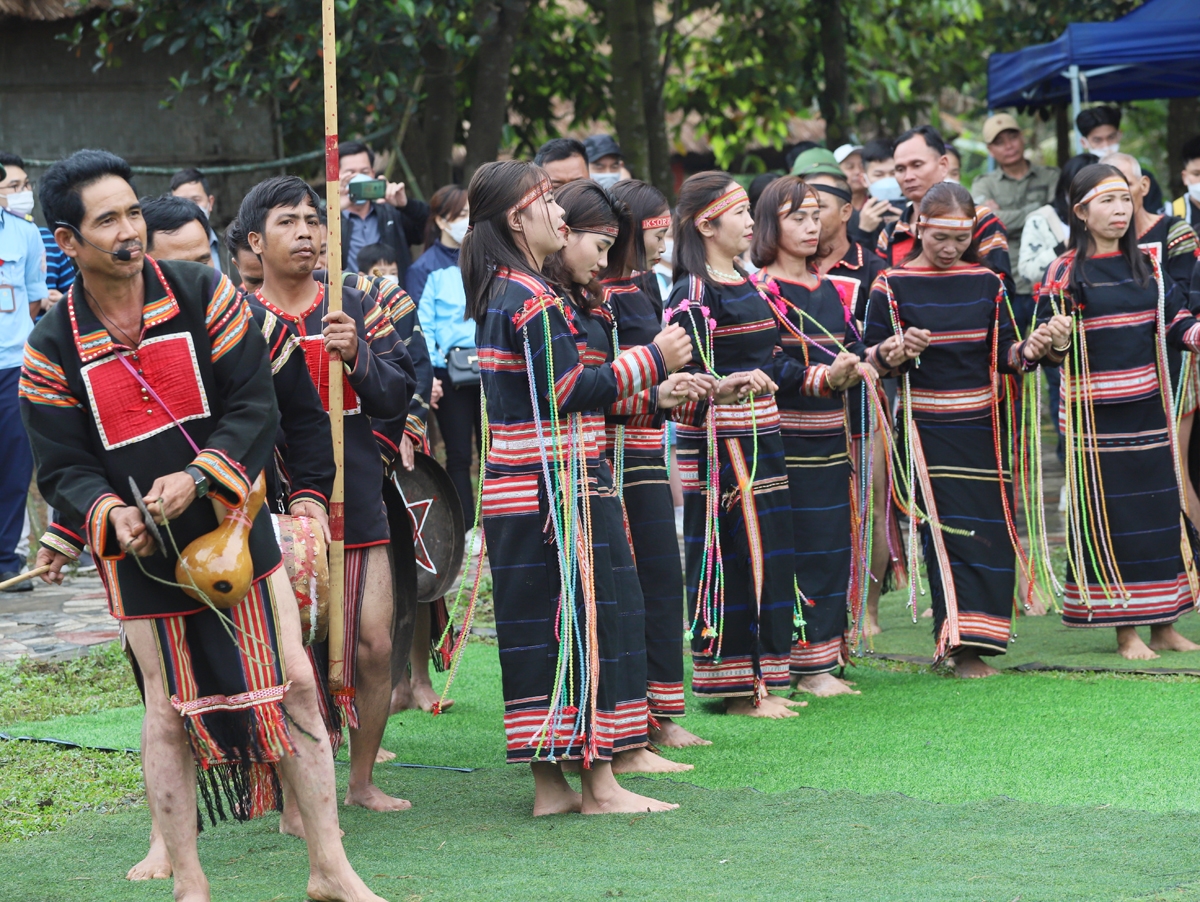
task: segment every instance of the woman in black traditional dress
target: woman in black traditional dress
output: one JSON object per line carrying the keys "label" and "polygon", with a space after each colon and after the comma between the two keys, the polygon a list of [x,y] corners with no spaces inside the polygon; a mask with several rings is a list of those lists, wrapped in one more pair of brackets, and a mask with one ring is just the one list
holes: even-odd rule
{"label": "woman in black traditional dress", "polygon": [[[862,536],[852,536],[852,499],[855,494],[847,428],[858,424],[847,418],[848,391],[813,397],[797,391],[777,393],[790,493],[795,545],[793,551],[796,583],[802,596],[800,636],[792,647],[790,670],[795,687],[821,697],[857,692],[831,672],[848,661],[847,619],[854,552],[863,553]],[[834,282],[809,269],[809,260],[816,254],[821,230],[817,191],[795,176],[786,176],[771,183],[762,193],[756,209],[756,227],[751,250],[753,264],[760,267],[752,279],[771,303],[779,324],[783,349],[794,359],[807,365],[810,358],[834,366],[833,380],[845,390],[862,384],[857,370],[863,346],[851,323],[851,313]],[[855,562],[859,589],[866,567],[861,559]]]}
{"label": "woman in black traditional dress", "polygon": [[[540,168],[516,161],[484,164],[469,184],[471,226],[460,255],[469,314],[474,319],[491,437],[481,492],[486,541],[492,566],[494,602],[503,681],[508,761],[531,764],[535,780],[534,815],[579,811],[592,813],[664,810],[675,807],[620,788],[612,774],[612,753],[647,743],[644,670],[636,687],[623,680],[621,635],[612,550],[626,544],[623,533],[614,534],[601,448],[602,417],[589,414],[660,382],[690,359],[690,347],[681,329],[664,330],[651,345],[629,350],[613,363],[587,366],[579,357],[587,342],[586,322],[540,276],[544,259],[564,246],[568,230],[551,193],[549,179]],[[582,760],[582,798],[563,779],[561,761]]]}
{"label": "woman in black traditional dress", "polygon": [[828,367],[819,363],[807,368],[778,349],[779,337],[770,306],[735,261],[750,245],[753,221],[746,192],[725,172],[710,172],[693,175],[683,184],[675,216],[674,284],[668,306],[670,321],[682,324],[693,339],[693,371],[710,381],[715,401],[688,402],[677,408],[679,468],[685,489],[685,566],[695,695],[726,699],[726,712],[770,718],[794,716],[796,703],[770,694],[770,689],[787,689],[797,596],[792,559],[793,537],[784,453],[774,392],[778,389],[816,394],[828,391]]}
{"label": "woman in black traditional dress", "polygon": [[[878,277],[870,299],[865,338],[870,358],[882,372],[903,372],[900,425],[908,475],[910,517],[921,516],[919,530],[933,603],[937,662],[949,657],[959,677],[982,677],[998,673],[980,658],[1006,652],[1016,582],[1012,496],[1002,444],[1014,425],[999,421],[1000,374],[1028,370],[1052,345],[1051,325],[1043,324],[1024,343],[1017,343],[1001,277],[981,265],[975,248],[975,206],[967,190],[948,182],[932,187],[920,203],[914,247],[904,262]],[[918,573],[913,569],[916,535],[910,548],[910,577],[914,585],[909,603],[914,605]],[[1065,322],[1055,321],[1053,334],[1066,335]]]}
{"label": "woman in black traditional dress", "polygon": [[[578,180],[561,187],[555,194],[569,231],[566,247],[547,258],[542,272],[564,292],[587,339],[579,354],[586,367],[602,366],[613,361],[612,320],[602,306],[606,292],[597,277],[613,260],[628,260],[634,237],[629,209],[592,180]],[[622,469],[612,470],[607,458],[595,463],[598,487],[592,506],[592,518],[605,520],[614,589],[620,647],[618,673],[620,698],[645,697],[649,707],[647,628],[640,555],[632,553],[634,515],[622,509]],[[606,409],[648,410],[651,417],[660,417],[682,401],[698,399],[692,375],[680,370],[636,395],[618,400]],[[693,766],[669,761],[642,745],[614,751],[613,773],[657,773],[690,770]],[[599,409],[582,413],[589,442],[606,449],[606,410]],[[682,670],[681,583],[678,548],[671,533],[676,576],[673,627]],[[638,332],[633,340],[623,342],[628,350],[652,343],[661,330],[661,318],[654,318],[651,328]],[[666,522],[671,525],[674,516],[664,475],[663,486],[668,492]]]}
{"label": "woman in black traditional dress", "polygon": [[[1188,312],[1185,292],[1138,243],[1133,223],[1133,200],[1125,176],[1112,165],[1094,164],[1080,171],[1070,186],[1070,249],[1050,266],[1039,296],[1039,320],[1049,322],[1069,315],[1071,342],[1057,342],[1046,362],[1062,366],[1060,417],[1066,446],[1068,499],[1067,532],[1068,569],[1062,620],[1069,627],[1115,627],[1119,654],[1134,661],[1158,658],[1157,651],[1188,651],[1200,648],[1175,630],[1174,621],[1195,605],[1197,589],[1193,530],[1184,514],[1187,506],[1175,428],[1176,409],[1167,366],[1168,346],[1195,352],[1200,345],[1200,323]],[[1149,645],[1136,632],[1140,624],[1152,627]]]}

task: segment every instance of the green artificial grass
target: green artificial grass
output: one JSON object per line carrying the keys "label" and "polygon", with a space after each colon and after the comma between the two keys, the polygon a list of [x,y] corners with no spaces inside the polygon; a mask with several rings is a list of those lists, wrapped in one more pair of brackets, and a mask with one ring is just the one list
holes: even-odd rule
{"label": "green artificial grass", "polygon": [[[1163,652],[1157,659],[1139,662],[1129,661],[1117,654],[1115,628],[1066,628],[1058,614],[1052,612],[1040,617],[1018,616],[1007,654],[989,660],[995,667],[1008,668],[1038,664],[1053,666],[1125,671],[1188,670],[1200,673],[1200,652]],[[915,624],[907,607],[907,591],[889,593],[880,600],[880,622],[883,632],[869,640],[864,640],[863,648],[877,654],[932,659],[935,644],[932,619],[919,617]],[[1178,631],[1193,641],[1200,643],[1200,616],[1191,613],[1183,615],[1176,625]],[[929,595],[918,598],[918,614],[929,606]],[[1143,638],[1149,641],[1149,627],[1140,630]]]}

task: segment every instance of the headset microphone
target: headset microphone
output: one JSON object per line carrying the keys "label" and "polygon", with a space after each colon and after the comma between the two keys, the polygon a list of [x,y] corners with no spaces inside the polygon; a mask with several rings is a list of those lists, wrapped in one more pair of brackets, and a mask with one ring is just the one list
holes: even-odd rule
{"label": "headset microphone", "polygon": [[132,258],[132,252],[126,248],[121,248],[115,251],[108,251],[100,247],[84,237],[78,227],[62,221],[58,221],[56,225],[68,228],[82,241],[96,249],[111,255],[117,260],[123,262],[129,262]]}

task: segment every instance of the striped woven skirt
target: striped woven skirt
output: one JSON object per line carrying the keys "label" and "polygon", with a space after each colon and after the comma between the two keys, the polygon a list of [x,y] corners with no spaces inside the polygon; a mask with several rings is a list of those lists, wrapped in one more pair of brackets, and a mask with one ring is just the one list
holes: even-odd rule
{"label": "striped woven skirt", "polygon": [[[605,462],[588,468],[591,541],[590,575],[595,597],[594,615],[589,616],[583,581],[576,567],[573,609],[563,612],[559,559],[541,473],[514,473],[490,470],[485,475],[482,504],[487,551],[491,564],[497,636],[502,671],[507,757],[509,763],[526,763],[534,760],[611,759],[614,753],[648,744],[647,674],[643,599],[609,465]],[[595,679],[594,692],[583,676],[590,673]],[[589,550],[575,543],[582,556]]]}
{"label": "striped woven skirt", "polygon": [[717,406],[718,529],[723,573],[723,612],[716,637],[704,637],[701,622],[695,622],[698,591],[706,571],[706,548],[715,551],[715,542],[706,545],[709,461],[705,427],[678,425],[677,456],[685,499],[685,571],[688,621],[692,625],[693,693],[713,697],[752,696],[759,680],[768,688],[787,687],[796,600],[794,580],[791,506],[779,419],[772,395],[755,399],[755,418],[751,421],[749,403]]}
{"label": "striped woven skirt", "polygon": [[[1099,576],[1085,542],[1083,581],[1074,567],[1068,566],[1063,615],[1064,625],[1075,627],[1109,627],[1173,622],[1196,603],[1184,565],[1183,548],[1191,555],[1191,544],[1183,529],[1179,497],[1163,405],[1158,398],[1143,401],[1095,405],[1096,436],[1085,438],[1085,449],[1097,448],[1102,499],[1089,497],[1081,510],[1076,487],[1069,488],[1068,543],[1075,542],[1074,525],[1085,515],[1095,524],[1107,522],[1113,560],[1128,599],[1124,598],[1103,562]],[[1102,545],[1094,550],[1102,563],[1109,553]]]}
{"label": "striped woven skirt", "polygon": [[[1016,558],[1006,524],[1001,485],[997,468],[991,415],[981,418],[951,421],[917,421],[918,479],[922,509],[956,532],[921,527],[922,546],[933,605],[937,661],[967,646],[987,656],[1006,652],[1013,609]],[[1007,471],[1004,491],[1012,492]]]}
{"label": "striped woven skirt", "polygon": [[851,471],[841,409],[826,411],[781,411],[793,526],[795,575],[801,596],[799,637],[792,647],[790,669],[793,675],[827,673],[844,663],[848,605],[847,600],[852,553],[850,495]]}
{"label": "striped woven skirt", "polygon": [[646,695],[651,716],[679,717],[685,714],[683,647],[684,587],[673,505],[665,463],[662,457],[640,457],[627,454],[625,458],[623,496],[636,569],[645,605],[645,640],[647,671]]}

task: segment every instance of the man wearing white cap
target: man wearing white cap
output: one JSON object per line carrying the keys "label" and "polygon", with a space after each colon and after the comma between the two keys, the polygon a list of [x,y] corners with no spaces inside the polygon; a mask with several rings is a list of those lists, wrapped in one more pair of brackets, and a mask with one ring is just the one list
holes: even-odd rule
{"label": "man wearing white cap", "polygon": [[[975,202],[989,207],[1002,222],[1007,232],[1010,246],[1019,247],[1024,222],[1029,213],[1051,202],[1059,174],[1058,169],[1031,164],[1025,157],[1025,140],[1017,119],[1007,113],[997,113],[984,122],[982,135],[989,153],[997,163],[997,169],[974,180],[971,191]],[[1032,283],[1014,271],[1014,310],[1023,331],[1032,313]]]}
{"label": "man wearing white cap", "polygon": [[861,209],[867,197],[867,181],[861,146],[846,143],[840,146],[833,152],[834,157],[845,176],[846,180],[850,187],[852,195],[852,204],[855,210]]}

